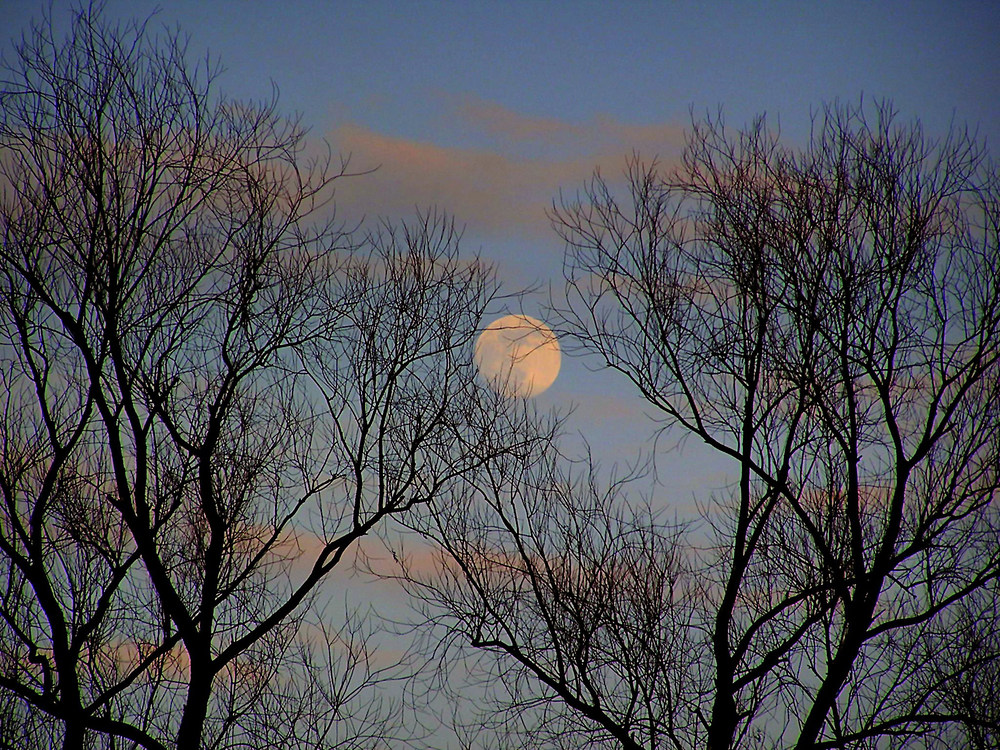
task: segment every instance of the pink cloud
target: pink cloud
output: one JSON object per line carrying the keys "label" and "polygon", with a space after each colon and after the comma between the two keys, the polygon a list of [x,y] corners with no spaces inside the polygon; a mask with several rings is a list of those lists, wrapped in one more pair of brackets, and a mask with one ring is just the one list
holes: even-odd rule
{"label": "pink cloud", "polygon": [[374,173],[339,183],[337,195],[338,207],[352,217],[360,214],[396,217],[411,217],[416,209],[440,208],[455,216],[459,222],[486,233],[523,233],[533,237],[548,227],[545,211],[553,195],[563,183],[576,184],[586,178],[592,166],[589,162],[552,162],[518,159],[492,151],[454,148],[390,137],[353,125],[340,127],[333,135],[333,143],[341,152],[351,154],[351,169],[379,168]]}
{"label": "pink cloud", "polygon": [[574,150],[577,157],[594,157],[604,160],[618,161],[635,150],[647,155],[674,156],[684,144],[684,129],[676,123],[633,124],[623,122],[607,115],[599,115],[578,124],[550,117],[535,117],[512,110],[497,103],[467,95],[457,100],[454,107],[456,117],[462,120],[470,130],[494,136],[510,143],[522,142]]}
{"label": "pink cloud", "polygon": [[[675,124],[630,125],[605,116],[579,124],[551,118],[534,118],[479,99],[464,99],[455,104],[453,122],[466,130],[472,141],[489,144],[478,148],[458,147],[385,135],[357,124],[343,124],[329,135],[335,149],[351,156],[351,170],[378,168],[374,173],[340,182],[336,201],[344,217],[357,218],[364,216],[412,217],[416,209],[439,208],[455,216],[458,222],[481,234],[537,238],[551,236],[546,211],[561,188],[572,193],[589,178],[597,166],[609,177],[623,172],[626,158],[634,151],[672,161],[680,151],[684,130]],[[530,144],[532,155],[525,155],[523,145]]]}
{"label": "pink cloud", "polygon": [[556,118],[532,117],[509,109],[497,103],[470,96],[458,100],[455,106],[456,114],[469,125],[474,128],[493,135],[515,140],[542,140],[550,141],[577,138],[585,133],[585,128]]}

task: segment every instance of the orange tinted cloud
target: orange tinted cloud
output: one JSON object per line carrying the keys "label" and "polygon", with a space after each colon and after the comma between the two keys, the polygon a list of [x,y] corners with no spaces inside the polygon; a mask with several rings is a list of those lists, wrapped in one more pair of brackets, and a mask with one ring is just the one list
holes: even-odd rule
{"label": "orange tinted cloud", "polygon": [[352,125],[339,128],[333,136],[335,147],[352,157],[351,167],[362,169],[378,166],[376,173],[340,182],[337,193],[337,206],[349,216],[369,215],[404,218],[413,216],[416,209],[439,208],[456,217],[459,223],[490,234],[524,233],[534,235],[548,227],[545,210],[554,193],[563,182],[575,184],[586,178],[593,166],[588,162],[564,163],[516,159],[492,151],[452,148],[390,137]]}
{"label": "orange tinted cloud", "polygon": [[[388,580],[398,577],[403,567],[412,572],[423,574],[437,569],[440,551],[414,535],[389,541],[375,535],[361,537],[350,545],[339,564],[335,566],[328,578],[343,583],[359,574],[366,578],[371,574]],[[328,543],[315,533],[302,529],[295,529],[284,534],[277,544],[276,555],[287,560],[287,567],[294,579],[300,579],[310,572]]]}
{"label": "orange tinted cloud", "polygon": [[555,118],[529,116],[509,109],[497,103],[473,97],[464,97],[455,104],[456,115],[463,120],[471,130],[490,135],[508,143],[527,142],[552,148],[573,149],[578,157],[599,159],[591,166],[614,167],[627,155],[637,151],[650,157],[657,155],[667,159],[679,153],[684,141],[684,128],[675,123],[659,123],[639,125],[622,122],[610,116],[599,115],[581,123],[573,123]]}
{"label": "orange tinted cloud", "polygon": [[[545,212],[561,188],[572,193],[599,167],[610,177],[623,171],[625,160],[633,151],[670,160],[679,153],[684,132],[675,124],[629,126],[611,118],[597,118],[578,125],[551,118],[532,118],[492,103],[467,99],[455,106],[454,123],[466,129],[472,141],[489,144],[475,148],[449,146],[388,136],[355,124],[342,125],[329,137],[335,149],[352,157],[351,168],[357,170],[378,167],[376,173],[340,182],[336,201],[345,219],[366,216],[411,217],[416,209],[439,208],[455,216],[458,222],[479,234],[528,237],[551,236]],[[526,155],[526,143],[532,152]]]}
{"label": "orange tinted cloud", "polygon": [[515,140],[529,140],[562,141],[580,137],[585,134],[585,128],[556,118],[532,117],[509,109],[497,103],[473,97],[463,97],[455,105],[456,114],[474,128],[492,135]]}

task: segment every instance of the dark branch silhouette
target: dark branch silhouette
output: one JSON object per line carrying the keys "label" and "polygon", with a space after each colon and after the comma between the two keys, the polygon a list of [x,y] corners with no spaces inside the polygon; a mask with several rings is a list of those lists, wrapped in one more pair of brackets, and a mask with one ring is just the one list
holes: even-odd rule
{"label": "dark branch silhouette", "polygon": [[552,221],[566,243],[565,294],[552,305],[564,343],[616,370],[658,412],[671,434],[693,436],[730,462],[734,485],[706,509],[702,525],[687,532],[660,526],[583,478],[571,481],[550,457],[484,476],[454,514],[437,513],[424,529],[442,549],[437,575],[408,575],[429,616],[459,634],[453,655],[479,654],[466,669],[504,687],[491,693],[501,707],[533,718],[504,724],[537,745],[639,748],[804,748],[991,747],[999,739],[995,695],[998,664],[996,593],[1000,564],[1000,265],[1000,176],[976,136],[958,127],[936,141],[882,106],[829,106],[818,114],[807,146],[788,148],[759,120],[744,130],[730,131],[719,118],[693,124],[682,165],[671,171],[633,159],[624,196],[598,173],[577,198],[555,204]]}
{"label": "dark branch silhouette", "polygon": [[400,730],[395,707],[379,707],[378,685],[394,675],[382,659],[372,660],[368,623],[315,620],[318,586],[367,534],[429,502],[496,457],[521,451],[493,416],[505,403],[475,384],[471,340],[498,287],[490,267],[458,256],[459,234],[449,219],[435,214],[365,234],[330,219],[333,183],[349,175],[347,162],[310,156],[299,124],[279,116],[274,101],[240,104],[217,95],[217,67],[193,61],[182,36],[140,24],[108,26],[98,5],[77,11],[64,41],[47,18],[17,47],[5,70],[0,127],[2,270],[0,281],[0,391],[0,734],[9,747],[114,747],[393,746]]}

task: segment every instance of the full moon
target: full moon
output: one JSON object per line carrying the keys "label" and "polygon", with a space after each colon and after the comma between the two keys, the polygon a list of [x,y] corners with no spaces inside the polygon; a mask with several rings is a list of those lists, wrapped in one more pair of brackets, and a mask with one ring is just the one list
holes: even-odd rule
{"label": "full moon", "polygon": [[482,377],[500,392],[506,395],[526,398],[538,395],[551,386],[558,376],[561,360],[559,344],[553,331],[541,321],[526,315],[507,315],[494,321],[482,331],[476,342],[474,356],[475,363]]}

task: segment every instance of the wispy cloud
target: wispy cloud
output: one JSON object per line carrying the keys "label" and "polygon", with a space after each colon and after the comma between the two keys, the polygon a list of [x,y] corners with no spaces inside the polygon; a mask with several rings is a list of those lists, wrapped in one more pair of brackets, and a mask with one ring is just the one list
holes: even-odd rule
{"label": "wispy cloud", "polygon": [[599,167],[608,175],[622,172],[626,157],[634,151],[671,160],[679,153],[684,131],[676,124],[632,125],[604,116],[581,123],[529,116],[481,99],[464,98],[451,100],[452,122],[462,129],[465,141],[483,145],[460,147],[390,136],[356,124],[343,124],[330,134],[331,143],[343,154],[350,154],[352,170],[379,167],[375,173],[340,183],[337,203],[348,216],[369,215],[400,217],[412,216],[415,209],[441,208],[479,234],[530,237],[548,236],[549,227],[545,212],[560,189],[574,191]]}
{"label": "wispy cloud", "polygon": [[415,208],[441,208],[456,216],[462,223],[488,233],[526,231],[533,234],[546,224],[544,212],[550,195],[563,180],[578,180],[587,174],[583,165],[570,165],[530,160],[517,160],[493,151],[442,147],[435,144],[390,137],[355,125],[345,125],[334,132],[332,140],[340,151],[351,155],[352,169],[378,168],[375,173],[343,182],[338,191],[338,205],[355,215],[361,212],[371,215],[399,217],[412,216]]}
{"label": "wispy cloud", "polygon": [[[497,103],[471,96],[450,98],[455,117],[470,129],[495,138],[501,146],[510,148],[517,144],[529,143],[536,147],[545,147],[561,153],[572,151],[576,157],[616,161],[636,150],[650,157],[657,155],[668,158],[678,153],[684,139],[683,127],[674,122],[645,124],[626,123],[610,115],[598,115],[582,122],[574,122],[548,117],[536,117],[512,110]],[[601,164],[606,167],[617,165]]]}
{"label": "wispy cloud", "polygon": [[471,96],[452,98],[453,113],[468,125],[485,133],[501,138],[519,141],[535,141],[542,140],[549,143],[558,143],[580,138],[586,134],[586,127],[555,118],[534,117],[517,112],[494,102]]}

